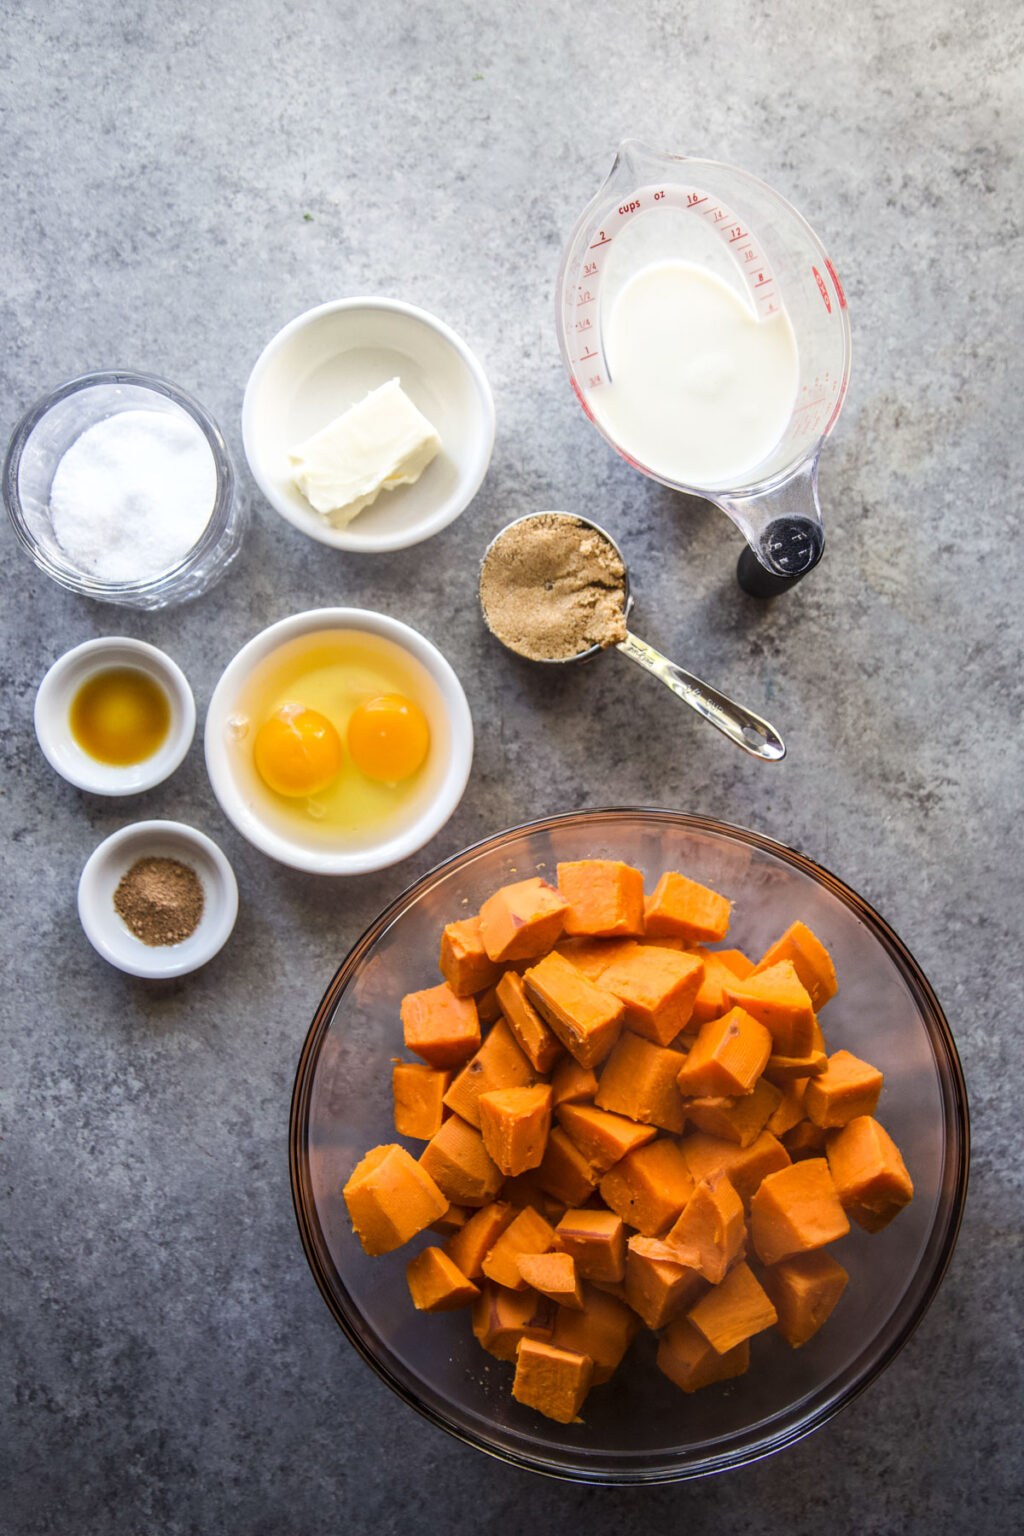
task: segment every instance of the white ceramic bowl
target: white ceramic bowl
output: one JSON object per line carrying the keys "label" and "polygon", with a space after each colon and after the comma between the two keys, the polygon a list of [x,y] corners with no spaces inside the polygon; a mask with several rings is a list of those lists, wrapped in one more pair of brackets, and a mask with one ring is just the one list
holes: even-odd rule
{"label": "white ceramic bowl", "polygon": [[[481,366],[466,344],[444,323],[419,308],[393,299],[360,297],[328,302],[295,318],[271,340],[254,366],[245,391],[242,418],[244,448],[253,476],[267,500],[284,519],[314,539],[337,548],[362,552],[380,552],[412,546],[445,528],[469,505],[484,478],[492,452],[495,427],[493,398]],[[288,452],[374,389],[397,375],[406,394],[438,430],[442,449],[415,484],[384,492],[345,528],[334,528],[313,510],[291,481]]]}
{"label": "white ceramic bowl", "polygon": [[[233,870],[218,846],[204,834],[182,823],[154,820],[131,824],[114,833],[97,847],[83,869],[78,888],[78,910],[83,929],[95,950],[108,962],[129,975],[153,979],[168,979],[190,973],[207,962],[222,948],[234,928],[238,906],[238,890]],[[180,944],[151,947],[131,933],[114,908],[114,893],[121,878],[138,859],[151,856],[173,858],[194,868],[204,890],[204,910],[196,930]]]}
{"label": "white ceramic bowl", "polygon": [[[435,836],[458,806],[468,780],[473,754],[473,725],[468,703],[456,673],[437,648],[412,628],[387,616],[358,608],[323,608],[289,616],[258,634],[229,662],[211,697],[205,730],[206,763],[213,790],[225,814],[252,844],[285,865],[319,874],[354,875],[381,869],[408,857]],[[430,724],[431,749],[414,796],[374,841],[328,839],[311,821],[309,833],[300,835],[274,818],[272,801],[252,767],[251,734],[240,739],[232,722],[238,719],[243,693],[254,672],[276,652],[295,641],[318,633],[343,636],[366,634],[371,644],[395,652],[403,669],[411,675],[415,698]]]}
{"label": "white ceramic bowl", "polygon": [[[163,651],[143,641],[125,637],[104,637],[85,642],[62,655],[49,669],[37,692],[33,717],[37,738],[46,760],[66,780],[81,789],[107,796],[133,795],[161,783],[181,764],[193,740],[196,718],[194,699],[184,672]],[[77,690],[94,674],[115,667],[128,667],[147,673],[160,687],[170,703],[170,724],[166,738],[157,751],[137,764],[124,766],[108,765],[92,757],[75,741],[70,729],[70,707]]]}

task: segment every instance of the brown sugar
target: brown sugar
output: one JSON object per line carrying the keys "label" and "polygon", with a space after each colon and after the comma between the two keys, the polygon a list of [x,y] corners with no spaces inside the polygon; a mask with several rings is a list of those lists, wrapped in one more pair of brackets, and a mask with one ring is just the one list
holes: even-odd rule
{"label": "brown sugar", "polygon": [[530,660],[567,660],[594,646],[605,648],[625,640],[625,567],[613,545],[594,528],[568,513],[540,513],[515,523],[494,541],[483,560],[480,581],[481,604],[488,627],[507,647]]}

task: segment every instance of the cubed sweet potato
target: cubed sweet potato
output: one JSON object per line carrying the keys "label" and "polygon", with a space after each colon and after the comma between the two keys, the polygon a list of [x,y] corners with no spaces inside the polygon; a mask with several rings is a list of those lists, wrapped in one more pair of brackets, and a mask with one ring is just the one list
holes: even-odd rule
{"label": "cubed sweet potato", "polygon": [[531,960],[547,953],[562,933],[568,905],[555,888],[537,876],[502,887],[483,903],[479,911],[480,931],[488,957],[494,962],[504,964],[519,960]]}
{"label": "cubed sweet potato", "polygon": [[754,1250],[764,1264],[772,1265],[799,1253],[820,1248],[849,1232],[849,1223],[841,1205],[825,1158],[804,1160],[765,1177],[752,1198],[750,1230]]}
{"label": "cubed sweet potato", "polygon": [[446,982],[438,986],[407,994],[401,1001],[401,1017],[406,1047],[432,1067],[439,1069],[459,1067],[480,1048],[481,1034],[476,1005],[472,997],[457,997]]}
{"label": "cubed sweet potato", "polygon": [[624,1005],[612,994],[602,991],[585,977],[571,962],[553,951],[525,972],[524,981],[528,997],[568,1051],[584,1067],[595,1067],[607,1057],[619,1036],[624,1016]]}
{"label": "cubed sweet potato", "polygon": [[406,1265],[406,1277],[413,1303],[417,1310],[433,1313],[455,1310],[471,1305],[479,1294],[479,1289],[457,1267],[440,1248],[431,1246],[426,1248]]}
{"label": "cubed sweet potato", "polygon": [[725,897],[676,872],[666,872],[661,877],[654,891],[645,904],[645,934],[652,938],[678,938],[689,944],[717,942],[725,937],[730,917],[731,905]]}
{"label": "cubed sweet potato", "polygon": [[640,871],[619,861],[599,859],[560,863],[556,866],[559,891],[570,906],[565,919],[565,933],[569,936],[615,937],[641,935],[644,928],[644,900],[643,877]]}
{"label": "cubed sweet potato", "polygon": [[587,1356],[524,1337],[518,1348],[516,1370],[512,1391],[513,1397],[558,1423],[568,1424],[577,1419],[590,1386],[593,1372],[593,1361]]}
{"label": "cubed sweet potato", "polygon": [[870,1232],[877,1232],[887,1225],[913,1198],[913,1183],[897,1146],[877,1120],[870,1116],[861,1116],[830,1135],[827,1142],[828,1163],[842,1206],[858,1225]]}
{"label": "cubed sweet potato", "polygon": [[372,1256],[392,1252],[443,1214],[450,1202],[428,1171],[397,1143],[372,1148],[357,1165],[344,1187],[343,1194],[352,1223],[366,1253]]}

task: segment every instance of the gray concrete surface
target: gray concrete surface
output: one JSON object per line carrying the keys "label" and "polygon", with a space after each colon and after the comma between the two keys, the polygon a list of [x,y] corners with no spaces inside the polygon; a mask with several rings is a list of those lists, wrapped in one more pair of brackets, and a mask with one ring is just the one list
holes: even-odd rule
{"label": "gray concrete surface", "polygon": [[[35,571],[3,529],[3,984],[2,996],[2,1530],[10,1536],[50,1533],[386,1533],[421,1529],[647,1531],[1011,1532],[1020,1528],[1020,1285],[1021,655],[1021,11],[1007,0],[967,13],[956,4],[615,3],[460,6],[455,0],[130,4],[7,6],[0,58],[4,251],[0,281],[0,417],[5,434],[37,394],[81,370],[120,365],[159,372],[197,393],[224,425],[254,517],[240,563],[221,587],[194,605],[150,617],[74,600]],[[752,826],[805,850],[863,893],[899,931],[936,987],[958,1040],[973,1103],[974,1175],[960,1244],[941,1292],[910,1344],[872,1389],[827,1427],[771,1462],[707,1482],[645,1491],[576,1489],[495,1464],[424,1424],[370,1374],[335,1327],[305,1266],[290,1205],[285,1138],[292,1075],[313,1008],[351,940],[413,876],[480,836],[538,813],[609,803],[669,805]],[[850,296],[855,362],[849,401],[821,464],[830,545],[824,565],[787,600],[758,606],[733,585],[738,538],[723,515],[640,479],[596,438],[566,387],[552,328],[553,292],[561,242],[625,136],[743,164],[791,197],[823,236]],[[121,631],[166,646],[191,677],[201,714],[225,660],[266,621],[339,600],[403,616],[440,644],[462,676],[479,729],[475,770],[464,802],[438,839],[398,869],[334,884],[277,868],[239,838],[211,799],[198,742],[173,780],[129,804],[80,795],[47,769],[31,732],[33,694],[50,661],[80,639]],[[269,335],[309,304],[358,291],[395,294],[438,312],[475,346],[494,385],[499,429],[491,474],[467,515],[428,545],[390,558],[327,556],[270,512],[243,467],[238,415],[247,371]],[[615,659],[557,679],[511,663],[483,635],[474,604],[474,560],[509,516],[552,504],[597,514],[621,539],[633,566],[639,632],[775,719],[791,751],[775,770],[746,759]],[[193,979],[155,988],[118,975],[91,951],[77,923],[74,888],[86,855],[113,828],[147,815],[187,819],[218,838],[238,872],[242,912],[229,948]]]}

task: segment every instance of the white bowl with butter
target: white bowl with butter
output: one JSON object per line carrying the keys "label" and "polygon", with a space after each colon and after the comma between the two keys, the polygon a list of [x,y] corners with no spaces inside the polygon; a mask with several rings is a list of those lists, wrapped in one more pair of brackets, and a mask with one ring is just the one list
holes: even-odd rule
{"label": "white bowl with butter", "polygon": [[[243,443],[250,468],[263,495],[284,519],[310,537],[337,548],[361,552],[384,552],[414,545],[445,528],[470,504],[485,476],[493,449],[495,422],[492,394],[480,364],[466,344],[442,321],[415,306],[387,298],[361,297],[328,302],[295,318],[270,341],[253,368],[245,392],[242,416]],[[413,483],[386,488],[348,522],[339,527],[329,511],[318,512],[296,484],[297,452],[344,414],[394,379],[439,437],[440,449],[424,464]],[[364,462],[356,470],[372,478],[373,464]],[[381,458],[379,473],[386,475],[386,459]]]}

